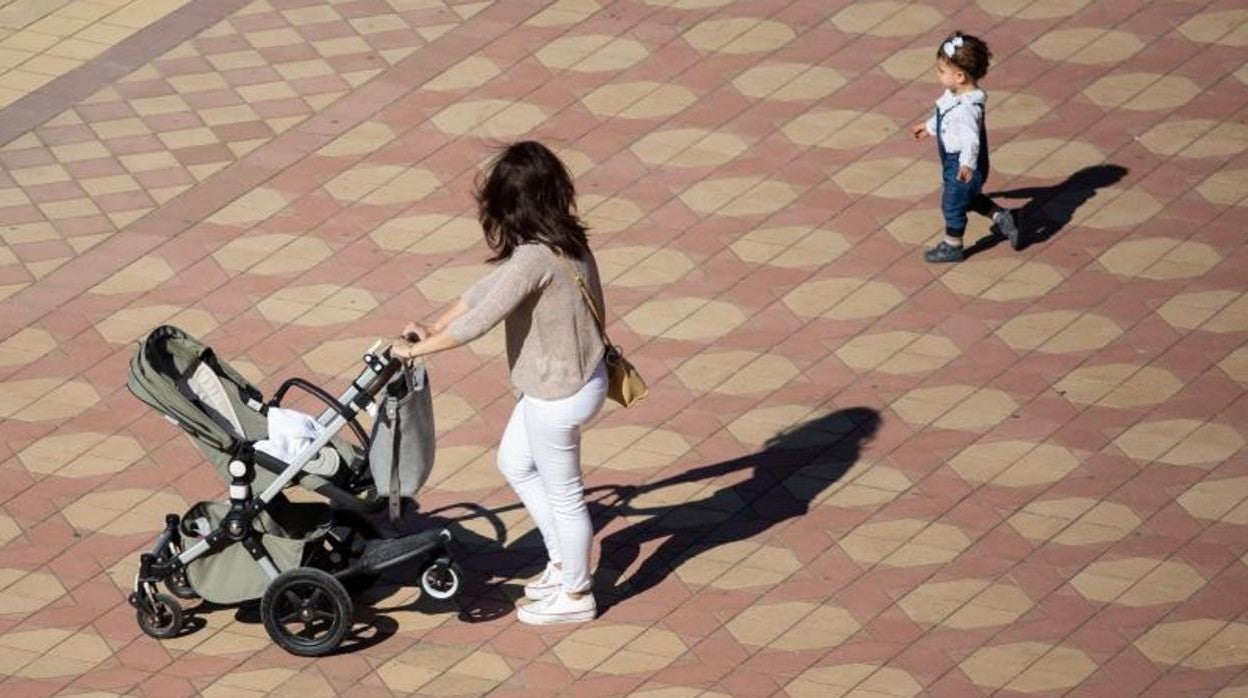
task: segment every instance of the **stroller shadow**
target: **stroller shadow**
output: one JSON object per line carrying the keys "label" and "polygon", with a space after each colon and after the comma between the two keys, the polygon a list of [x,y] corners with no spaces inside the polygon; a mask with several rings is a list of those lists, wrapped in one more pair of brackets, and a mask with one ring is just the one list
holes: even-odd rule
{"label": "stroller shadow", "polygon": [[[769,439],[760,451],[731,460],[696,468],[672,477],[638,486],[605,485],[586,489],[586,497],[595,530],[600,531],[620,517],[638,518],[637,522],[608,534],[601,542],[601,554],[594,585],[601,615],[619,602],[653,588],[685,562],[716,547],[753,538],[779,524],[806,514],[817,497],[843,478],[860,457],[863,448],[877,433],[882,419],[877,411],[863,406],[834,412],[793,427]],[[474,551],[464,559],[473,560],[478,580],[488,576],[496,580],[470,589],[459,617],[466,622],[483,622],[511,613],[524,588],[511,580],[537,573],[544,555],[535,530],[508,544],[472,534],[464,546]],[[670,488],[710,481],[726,477],[731,483],[700,499],[670,504],[647,504],[647,500],[662,501]],[[450,525],[483,516],[496,522],[498,514],[520,505],[488,510],[477,507],[474,515],[442,522]],[[663,541],[642,561],[643,549],[655,541]],[[639,568],[625,580],[625,572],[640,561]]]}
{"label": "stroller shadow", "polygon": [[[1129,171],[1126,167],[1115,164],[1100,164],[1079,170],[1060,183],[1045,187],[1032,187],[988,193],[989,198],[1025,199],[1029,200],[1014,211],[1023,248],[1050,240],[1070,224],[1076,211],[1096,195],[1097,190],[1114,185],[1125,177]],[[968,257],[992,248],[1005,239],[991,234],[980,239],[965,250]]]}

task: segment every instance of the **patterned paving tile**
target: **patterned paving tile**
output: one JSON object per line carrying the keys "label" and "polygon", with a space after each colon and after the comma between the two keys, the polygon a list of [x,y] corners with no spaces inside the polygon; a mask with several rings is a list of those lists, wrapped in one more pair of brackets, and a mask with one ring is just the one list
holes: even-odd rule
{"label": "patterned paving tile", "polygon": [[[999,0],[956,3],[684,0],[0,0],[0,474],[0,691],[6,695],[518,694],[880,696],[1008,694],[1238,695],[1244,691],[1248,502],[1248,303],[1243,280],[1248,126],[1248,11],[1226,4]],[[185,635],[159,643],[140,633],[124,597],[165,513],[223,496],[223,485],[188,440],[122,388],[135,340],[163,322],[198,334],[267,393],[292,374],[341,388],[372,341],[454,299],[488,268],[470,193],[478,171],[502,142],[530,136],[552,144],[574,174],[609,298],[611,330],[651,382],[652,396],[635,409],[608,408],[583,438],[602,618],[584,627],[534,630],[513,620],[519,581],[542,564],[533,526],[495,470],[496,440],[511,408],[501,332],[431,362],[440,451],[420,509],[462,513],[472,622],[431,601],[397,572],[359,599],[360,635],[340,655],[306,663],[283,653],[247,611],[205,610]],[[993,164],[989,189],[1018,207],[1030,244],[1017,253],[986,237],[967,263],[931,269],[919,253],[940,234],[938,161],[907,134],[938,93],[932,65],[938,40],[955,27],[986,37],[996,55],[987,79]]]}

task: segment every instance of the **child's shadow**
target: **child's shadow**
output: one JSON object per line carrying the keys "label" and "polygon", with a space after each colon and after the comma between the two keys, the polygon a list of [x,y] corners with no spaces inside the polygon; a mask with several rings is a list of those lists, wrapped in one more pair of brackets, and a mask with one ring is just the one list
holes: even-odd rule
{"label": "child's shadow", "polygon": [[[989,193],[989,198],[1029,199],[1014,211],[1023,247],[1047,241],[1063,230],[1071,221],[1076,211],[1096,195],[1097,190],[1116,184],[1129,172],[1128,168],[1115,164],[1100,164],[1079,170],[1060,183],[1045,187],[1033,187]],[[966,251],[967,256],[989,249],[1003,240],[999,236],[990,235],[979,240]]]}
{"label": "child's shadow", "polygon": [[[653,588],[684,563],[713,548],[752,538],[783,522],[807,514],[813,500],[842,478],[858,459],[863,447],[878,431],[881,415],[874,409],[858,407],[832,413],[789,429],[767,441],[762,451],[729,461],[697,468],[663,480],[635,487],[613,487],[618,503],[591,502],[597,516],[647,516],[644,520],[605,536],[601,545],[602,555],[593,585],[602,611],[625,599]],[[659,490],[713,480],[723,476],[732,483],[700,499],[646,507],[644,496],[653,492],[660,501],[664,496]],[[643,547],[655,541],[662,541],[626,581],[623,574],[641,557]],[[749,478],[735,476],[736,471],[751,469]]]}

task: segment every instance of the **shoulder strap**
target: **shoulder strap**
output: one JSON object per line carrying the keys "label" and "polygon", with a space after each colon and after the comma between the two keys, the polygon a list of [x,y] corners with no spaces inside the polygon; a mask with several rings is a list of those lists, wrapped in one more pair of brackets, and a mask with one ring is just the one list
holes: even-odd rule
{"label": "shoulder strap", "polygon": [[610,347],[612,344],[606,332],[604,321],[600,315],[589,291],[585,280],[572,264],[562,255],[556,253],[559,258],[567,267],[577,284],[581,294],[587,305],[594,320],[602,340],[606,346]]}

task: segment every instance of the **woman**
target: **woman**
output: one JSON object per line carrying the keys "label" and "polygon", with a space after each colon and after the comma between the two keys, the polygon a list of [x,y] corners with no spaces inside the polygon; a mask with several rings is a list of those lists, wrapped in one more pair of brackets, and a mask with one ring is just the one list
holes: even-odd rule
{"label": "woman", "polygon": [[477,189],[478,216],[497,269],[476,283],[430,327],[409,323],[403,336],[418,335],[419,341],[398,340],[391,348],[393,356],[413,358],[461,346],[483,335],[501,321],[505,322],[507,353],[511,379],[521,394],[503,434],[498,451],[498,466],[536,523],[550,557],[544,572],[524,586],[531,603],[518,609],[519,620],[533,625],[592,621],[597,612],[589,571],[592,529],[584,499],[580,457],[580,429],[601,409],[606,391],[604,346],[589,306],[577,283],[583,277],[602,318],[602,292],[595,260],[589,248],[585,225],[577,218],[573,183],[565,167],[549,149],[533,141],[513,144],[494,160]]}

